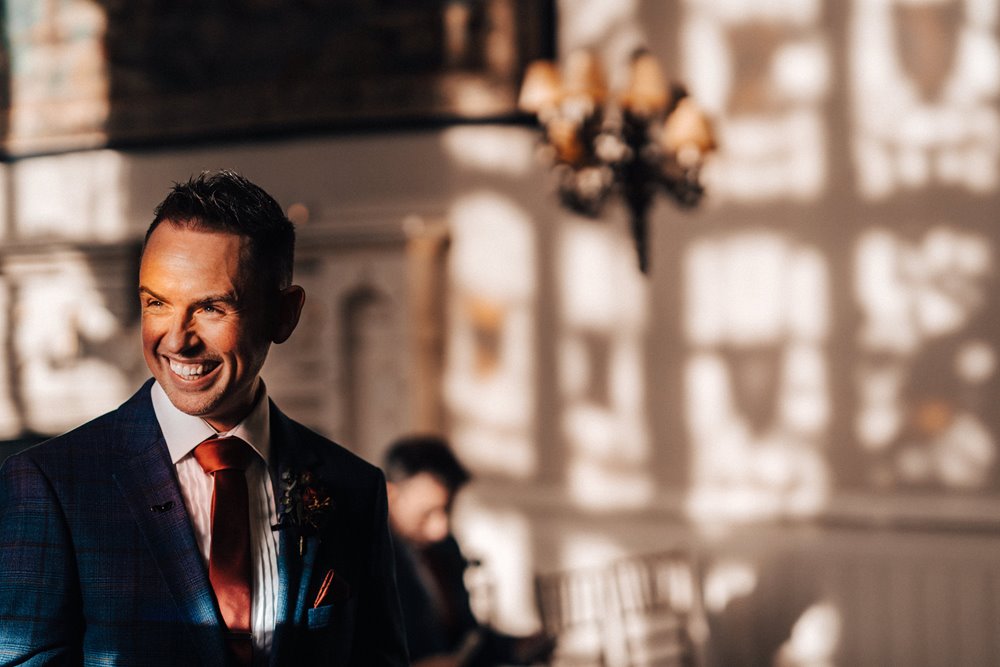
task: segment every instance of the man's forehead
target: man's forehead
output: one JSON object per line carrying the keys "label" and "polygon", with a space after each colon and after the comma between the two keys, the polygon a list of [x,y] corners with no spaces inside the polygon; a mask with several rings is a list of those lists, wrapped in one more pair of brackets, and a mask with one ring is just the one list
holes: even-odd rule
{"label": "man's forehead", "polygon": [[156,293],[157,287],[179,282],[188,285],[201,279],[199,275],[211,280],[227,275],[233,291],[249,294],[255,290],[254,272],[250,260],[246,237],[224,231],[208,230],[180,225],[164,223],[152,232],[143,250],[139,271],[140,287]]}
{"label": "man's forehead", "polygon": [[248,236],[212,223],[200,218],[192,218],[176,219],[165,218],[157,225],[149,235],[151,240],[160,230],[186,231],[221,238],[229,238],[237,240],[242,248],[248,245],[250,240]]}
{"label": "man's forehead", "polygon": [[231,257],[239,261],[239,269],[244,272],[253,269],[249,266],[250,256],[250,239],[246,236],[225,230],[219,230],[202,226],[164,221],[150,234],[142,250],[141,263],[145,264],[151,252],[156,252],[156,260],[161,260],[165,254],[177,257],[193,256],[203,256],[214,251],[220,252],[220,257]]}

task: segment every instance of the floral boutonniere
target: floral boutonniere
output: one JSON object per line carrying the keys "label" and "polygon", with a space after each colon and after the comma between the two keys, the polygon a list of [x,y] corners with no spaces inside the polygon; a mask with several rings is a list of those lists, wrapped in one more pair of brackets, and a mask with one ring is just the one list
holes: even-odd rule
{"label": "floral boutonniere", "polygon": [[278,512],[279,516],[278,523],[271,528],[275,530],[291,530],[293,535],[298,537],[300,557],[303,553],[306,538],[320,533],[334,505],[324,485],[309,470],[297,474],[286,470],[282,475],[284,490],[279,502]]}

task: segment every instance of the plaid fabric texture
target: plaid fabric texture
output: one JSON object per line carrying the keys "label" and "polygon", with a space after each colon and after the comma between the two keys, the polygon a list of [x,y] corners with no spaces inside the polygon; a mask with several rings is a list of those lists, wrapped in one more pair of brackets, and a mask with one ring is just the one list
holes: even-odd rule
{"label": "plaid fabric texture", "polygon": [[[0,469],[0,664],[159,665],[225,665],[223,626],[167,451],[148,396],[152,380],[120,408],[62,436],[10,457]],[[271,660],[272,666],[308,660],[333,665],[407,665],[386,519],[385,486],[381,472],[335,444],[288,419],[271,404],[273,475],[276,491],[284,469],[309,470],[328,483],[335,508],[323,535],[308,538],[301,556],[297,539],[283,533],[279,558],[280,602]],[[331,569],[350,583],[351,598],[311,608],[323,578]]]}

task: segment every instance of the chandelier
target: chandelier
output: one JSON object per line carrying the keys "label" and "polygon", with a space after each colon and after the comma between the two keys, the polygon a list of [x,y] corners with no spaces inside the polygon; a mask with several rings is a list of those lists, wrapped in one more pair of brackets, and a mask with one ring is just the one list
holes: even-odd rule
{"label": "chandelier", "polygon": [[704,159],[716,146],[710,123],[681,85],[666,83],[656,58],[646,50],[639,50],[631,58],[628,84],[617,96],[609,95],[598,59],[591,51],[575,51],[565,60],[562,73],[553,61],[536,61],[528,66],[520,93],[519,108],[536,115],[544,131],[542,152],[552,168],[561,204],[576,212],[594,218],[599,217],[606,202],[615,195],[620,195],[627,207],[640,270],[648,271],[648,218],[656,193],[663,190],[679,207],[695,207],[704,193],[699,176]]}

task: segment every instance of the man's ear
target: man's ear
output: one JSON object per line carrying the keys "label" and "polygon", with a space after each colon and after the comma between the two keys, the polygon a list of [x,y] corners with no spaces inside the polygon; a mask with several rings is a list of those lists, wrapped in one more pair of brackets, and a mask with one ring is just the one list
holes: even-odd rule
{"label": "man's ear", "polygon": [[275,324],[272,335],[272,342],[279,344],[285,342],[297,326],[305,300],[305,293],[302,287],[296,285],[292,285],[279,292]]}

